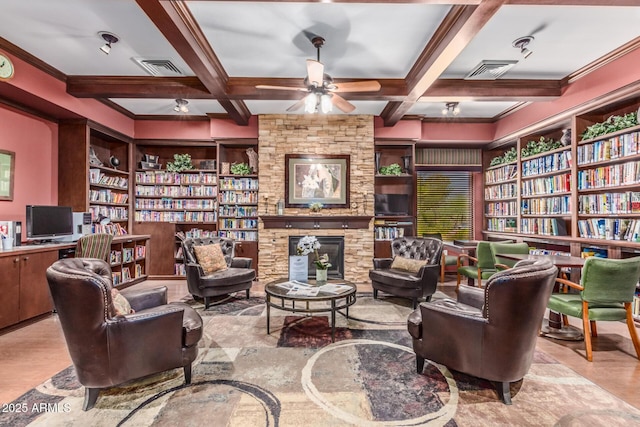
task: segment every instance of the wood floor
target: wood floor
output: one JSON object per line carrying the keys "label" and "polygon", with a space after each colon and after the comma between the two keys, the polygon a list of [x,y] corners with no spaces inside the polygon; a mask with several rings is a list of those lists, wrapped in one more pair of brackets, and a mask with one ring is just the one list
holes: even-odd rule
{"label": "wood floor", "polygon": [[[71,364],[57,316],[51,315],[37,321],[9,330],[0,331],[0,404],[10,402]],[[640,383],[640,362],[637,358],[625,324],[620,322],[598,322],[599,337],[593,339],[594,361],[590,363],[584,357],[584,343],[560,341],[544,338],[538,338],[538,348],[550,355],[578,373],[632,405],[640,409],[640,393],[637,388]],[[178,300],[187,295],[186,283],[182,281],[148,281],[135,286],[142,287],[153,287],[165,284],[169,289],[169,301]],[[455,282],[448,277],[449,281],[439,289],[451,296],[455,295]],[[580,327],[580,323],[572,319],[572,325]],[[262,290],[262,286],[256,283],[255,290]],[[359,291],[371,291],[365,287],[359,287]]]}

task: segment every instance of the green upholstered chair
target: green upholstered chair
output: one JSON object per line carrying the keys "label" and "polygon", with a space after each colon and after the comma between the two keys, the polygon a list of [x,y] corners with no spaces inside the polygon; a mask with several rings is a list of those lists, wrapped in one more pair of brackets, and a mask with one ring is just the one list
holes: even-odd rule
{"label": "green upholstered chair", "polygon": [[[480,241],[477,245],[475,253],[475,257],[468,254],[459,254],[457,258],[457,288],[459,288],[462,276],[472,279],[477,281],[477,286],[482,286],[482,279],[488,279],[499,270],[495,267],[495,263],[491,247],[491,242],[485,241]],[[468,263],[468,265],[464,265],[465,259]]]}
{"label": "green upholstered chair", "polygon": [[80,258],[96,258],[104,261],[109,262],[109,258],[113,236],[109,234],[89,234],[79,238],[76,247],[75,257]]}
{"label": "green upholstered chair", "polygon": [[640,359],[640,343],[632,315],[631,305],[636,287],[640,278],[640,256],[626,259],[608,259],[592,257],[586,259],[582,271],[580,284],[561,278],[555,279],[560,283],[579,291],[579,293],[553,293],[548,304],[549,309],[562,314],[582,319],[587,361],[592,361],[592,353],[591,336],[597,336],[596,321],[626,321],[636,353]]}
{"label": "green upholstered chair", "polygon": [[496,256],[498,254],[522,254],[524,255],[529,254],[529,245],[523,242],[519,243],[491,242],[491,248],[494,259],[495,264],[497,269],[501,269],[512,268],[518,261]]}
{"label": "green upholstered chair", "polygon": [[[447,250],[443,249],[442,253],[442,257],[440,265],[440,282],[444,283],[445,272],[446,266],[456,266],[458,259],[457,255],[448,255]],[[422,237],[436,238],[442,241],[442,233],[423,233]]]}

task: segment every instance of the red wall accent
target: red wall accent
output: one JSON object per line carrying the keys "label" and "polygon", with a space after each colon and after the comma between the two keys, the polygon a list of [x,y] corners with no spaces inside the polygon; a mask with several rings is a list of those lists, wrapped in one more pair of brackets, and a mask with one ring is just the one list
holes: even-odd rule
{"label": "red wall accent", "polygon": [[484,144],[493,141],[496,127],[495,123],[468,123],[430,122],[422,122],[420,141],[437,142],[464,142]]}
{"label": "red wall accent", "polygon": [[422,131],[420,120],[405,120],[399,121],[396,125],[388,127],[384,127],[384,120],[378,116],[374,117],[374,138],[399,139],[405,139],[420,140]]}
{"label": "red wall accent", "polygon": [[209,121],[197,121],[187,120],[183,121],[175,120],[158,121],[154,120],[143,120],[135,122],[135,139],[151,139],[202,140],[210,140],[210,125]]}
{"label": "red wall accent", "polygon": [[240,126],[230,119],[210,119],[210,136],[213,138],[258,138],[258,116],[251,116],[247,126]]}
{"label": "red wall accent", "polygon": [[0,149],[15,151],[14,184],[14,201],[0,201],[0,220],[13,220],[22,221],[25,225],[25,206],[29,204],[56,205],[58,200],[58,125],[5,107],[0,106]]}

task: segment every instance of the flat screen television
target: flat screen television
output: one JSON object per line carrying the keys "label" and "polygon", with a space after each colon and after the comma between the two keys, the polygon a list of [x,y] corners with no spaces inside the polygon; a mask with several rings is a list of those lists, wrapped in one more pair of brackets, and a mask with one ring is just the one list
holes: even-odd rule
{"label": "flat screen television", "polygon": [[409,216],[409,194],[375,194],[375,203],[374,208],[376,216]]}
{"label": "flat screen television", "polygon": [[39,205],[26,205],[26,227],[28,240],[53,240],[65,236],[73,234],[73,212],[71,207],[65,206]]}

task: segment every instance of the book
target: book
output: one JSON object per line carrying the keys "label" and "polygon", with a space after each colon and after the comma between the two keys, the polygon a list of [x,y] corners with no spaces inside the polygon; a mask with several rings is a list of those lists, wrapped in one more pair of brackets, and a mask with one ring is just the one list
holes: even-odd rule
{"label": "book", "polygon": [[342,284],[326,284],[319,287],[319,290],[323,292],[334,294],[339,294],[349,290],[352,289],[350,286]]}

